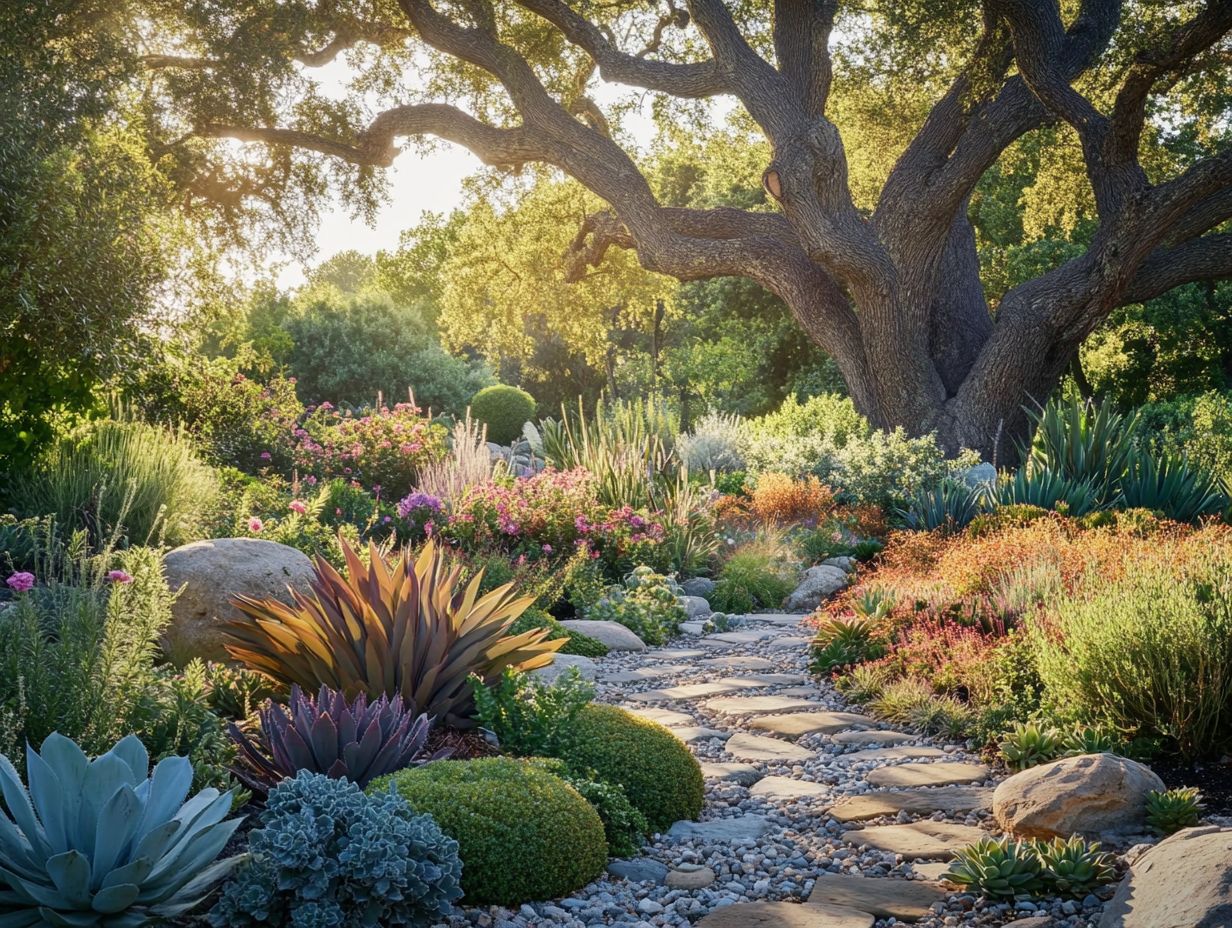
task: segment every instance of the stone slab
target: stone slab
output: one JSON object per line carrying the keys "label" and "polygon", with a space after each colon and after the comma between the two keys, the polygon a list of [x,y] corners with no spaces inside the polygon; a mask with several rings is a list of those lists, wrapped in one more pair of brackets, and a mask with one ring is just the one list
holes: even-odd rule
{"label": "stone slab", "polygon": [[631,701],[645,703],[684,701],[728,694],[738,691],[744,687],[718,683],[695,683],[665,688],[648,690],[640,693],[628,694],[626,698]]}
{"label": "stone slab", "polygon": [[808,617],[809,613],[754,613],[743,616],[744,620],[750,622],[759,622],[768,623],[780,627],[791,627],[800,625],[803,620]]}
{"label": "stone slab", "polygon": [[[875,719],[850,713],[823,711],[800,711],[779,714],[763,715],[749,721],[748,727],[755,730],[772,732],[786,737],[796,738],[807,734],[820,733],[828,734],[849,729],[857,725],[866,724],[871,725],[876,724]],[[715,708],[714,704],[723,700],[715,700],[708,704],[708,708]]]}
{"label": "stone slab", "polygon": [[671,838],[718,843],[731,843],[743,840],[755,840],[763,836],[771,830],[772,824],[769,819],[763,816],[746,814],[740,816],[703,822],[679,821],[672,825],[667,836]]}
{"label": "stone slab", "polygon": [[771,800],[788,801],[819,798],[830,794],[831,788],[827,785],[810,781],[786,777],[771,776],[761,779],[751,788],[750,795]]}
{"label": "stone slab", "polygon": [[883,767],[869,772],[865,779],[871,786],[886,787],[914,787],[970,784],[988,779],[992,773],[985,764],[949,762],[915,763]]}
{"label": "stone slab", "polygon": [[931,746],[921,745],[900,745],[863,750],[838,756],[838,760],[844,763],[856,763],[911,759],[928,759],[939,758],[947,756],[945,751]]}
{"label": "stone slab", "polygon": [[599,681],[603,683],[624,683],[639,682],[666,677],[673,676],[677,674],[690,672],[694,669],[686,665],[676,664],[655,664],[647,667],[626,671],[612,671],[599,675]]}
{"label": "stone slab", "polygon": [[866,744],[882,746],[887,746],[919,740],[921,736],[917,734],[882,730],[853,730],[834,734],[831,739],[835,743],[849,745],[862,745]]}
{"label": "stone slab", "polygon": [[633,714],[668,727],[675,727],[688,726],[696,724],[695,719],[686,713],[655,707],[638,707],[626,710]]}
{"label": "stone slab", "polygon": [[905,859],[950,860],[955,856],[955,852],[988,837],[989,833],[980,828],[957,823],[923,820],[915,823],[874,826],[846,832],[843,838],[854,845],[865,845],[890,853],[900,855]]}
{"label": "stone slab", "polygon": [[697,928],[872,928],[874,920],[873,915],[851,908],[842,906],[801,904],[786,902],[754,902],[733,904],[716,909],[696,923]]}
{"label": "stone slab", "polygon": [[706,866],[681,864],[675,869],[669,872],[665,880],[666,885],[671,888],[689,891],[703,889],[715,882],[717,878],[716,872]]}
{"label": "stone slab", "polygon": [[776,639],[768,643],[767,647],[772,650],[799,649],[805,649],[811,644],[812,638],[793,636],[785,636]]}
{"label": "stone slab", "polygon": [[707,656],[708,652],[698,649],[663,648],[650,650],[644,653],[643,658],[650,660],[667,660],[671,661],[684,660],[691,660]]}
{"label": "stone slab", "polygon": [[807,689],[809,695],[816,696],[821,692],[815,687],[804,687],[800,685],[809,681],[809,677],[802,674],[778,672],[754,672],[746,675],[745,679],[761,681],[765,685],[776,686],[775,695],[798,695],[791,693],[786,693],[777,687],[793,686],[798,689]]}
{"label": "stone slab", "polygon": [[929,914],[932,905],[945,899],[950,892],[944,886],[933,882],[874,877],[850,876],[826,873],[819,873],[809,898],[809,904],[817,903],[846,906],[884,918],[892,917],[909,921],[917,920]]}
{"label": "stone slab", "polygon": [[775,662],[762,657],[749,655],[729,655],[721,657],[705,659],[698,662],[702,666],[733,670],[745,670],[749,671],[766,670],[772,670],[778,666]]}
{"label": "stone slab", "polygon": [[957,815],[991,808],[993,792],[992,788],[965,786],[947,786],[929,789],[909,789],[881,791],[843,799],[829,810],[829,815],[843,822],[861,821],[888,816],[896,816],[901,812],[925,816],[938,812]]}
{"label": "stone slab", "polygon": [[752,764],[733,762],[704,762],[700,764],[704,779],[732,782],[742,785],[749,786],[759,781],[764,775],[760,769]]}
{"label": "stone slab", "polygon": [[774,763],[795,763],[814,759],[814,752],[806,750],[788,742],[779,739],[740,732],[732,736],[726,743],[725,750],[734,757],[741,760]]}
{"label": "stone slab", "polygon": [[737,631],[717,633],[706,637],[705,641],[716,641],[729,645],[757,643],[765,639],[778,636],[780,632],[779,628],[771,627],[772,628],[744,629]]}
{"label": "stone slab", "polygon": [[707,727],[695,726],[672,727],[668,729],[673,735],[686,744],[690,743],[707,741],[713,739],[726,740],[731,737],[731,732],[723,731]]}
{"label": "stone slab", "polygon": [[820,695],[821,691],[819,687],[813,684],[805,684],[781,688],[776,690],[776,695],[804,698],[815,698]]}
{"label": "stone slab", "polygon": [[714,699],[707,702],[706,707],[723,715],[750,715],[812,710],[821,708],[821,704],[815,701],[804,700],[797,697],[784,697],[775,695],[763,696],[736,696]]}
{"label": "stone slab", "polygon": [[770,685],[766,680],[759,678],[764,675],[754,675],[734,677],[724,677],[717,681],[720,684],[737,688],[737,690],[759,689]]}

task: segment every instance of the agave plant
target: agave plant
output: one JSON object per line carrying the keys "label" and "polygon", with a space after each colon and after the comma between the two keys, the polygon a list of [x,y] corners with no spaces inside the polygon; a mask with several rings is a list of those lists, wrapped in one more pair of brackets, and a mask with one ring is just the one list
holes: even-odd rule
{"label": "agave plant", "polygon": [[378,776],[434,759],[421,756],[432,724],[427,715],[416,716],[399,695],[381,697],[371,703],[363,692],[349,702],[343,694],[322,685],[316,698],[307,697],[297,685],[292,687],[287,708],[270,701],[260,713],[260,735],[252,739],[233,723],[228,727],[244,763],[235,767],[235,775],[255,792],[263,795],[282,780],[303,770],[351,780],[363,788]]}
{"label": "agave plant", "polygon": [[1199,822],[1203,806],[1201,794],[1197,788],[1190,787],[1159,791],[1152,790],[1147,796],[1146,809],[1146,818],[1149,825],[1153,830],[1162,835],[1169,835],[1184,828],[1196,826]]}
{"label": "agave plant", "polygon": [[1080,726],[1063,736],[1061,740],[1061,752],[1063,756],[1075,756],[1102,753],[1115,753],[1126,750],[1124,742],[1116,736],[1100,729]]}
{"label": "agave plant", "polygon": [[929,531],[937,529],[953,531],[965,528],[985,509],[985,491],[984,487],[974,488],[960,480],[944,479],[933,486],[920,489],[911,499],[907,507],[896,510],[897,516],[907,528],[918,531]]}
{"label": "agave plant", "polygon": [[0,757],[0,784],[6,808],[0,815],[0,893],[0,925],[131,928],[174,917],[198,905],[241,858],[216,859],[242,820],[224,821],[231,808],[232,795],[207,788],[186,801],[194,772],[187,757],[163,759],[150,774],[148,752],[132,734],[92,762],[71,739],[54,732],[43,742],[40,753],[27,746],[28,792],[8,757]]}
{"label": "agave plant", "polygon": [[1055,729],[1041,727],[1037,722],[1015,723],[1012,730],[1005,734],[999,745],[1000,751],[1008,766],[1016,770],[1024,770],[1055,759],[1063,750],[1062,737]]}
{"label": "agave plant", "polygon": [[1059,894],[1081,898],[1102,885],[1112,882],[1116,878],[1115,858],[1112,854],[1100,851],[1099,843],[1089,843],[1075,835],[1067,840],[1058,837],[1050,841],[1036,841],[1034,848],[1040,864],[1042,881]]}
{"label": "agave plant", "polygon": [[954,860],[944,877],[947,881],[967,887],[988,897],[1005,899],[1034,894],[1041,888],[1041,862],[1031,842],[1018,842],[1005,837],[1000,839],[985,839],[956,852]]}
{"label": "agave plant", "polygon": [[416,558],[406,550],[388,568],[372,544],[367,565],[348,544],[341,542],[347,570],[345,578],[323,559],[318,557],[310,593],[291,590],[292,604],[241,597],[233,601],[244,617],[226,625],[227,651],[233,658],[284,683],[314,688],[324,684],[351,697],[363,692],[372,697],[401,695],[406,704],[424,711],[446,727],[473,727],[474,699],[468,678],[472,673],[488,683],[496,681],[506,667],[528,670],[548,665],[568,639],[547,640],[551,630],[539,628],[509,636],[510,625],[531,605],[532,598],[514,596],[509,583],[480,596],[482,570],[464,585],[460,566],[447,564],[443,550],[430,542]]}
{"label": "agave plant", "polygon": [[1076,483],[1090,483],[1100,505],[1111,503],[1119,483],[1138,453],[1139,418],[1137,414],[1125,416],[1111,406],[1082,401],[1066,401],[1054,400],[1042,409],[1027,410],[1035,428],[1029,457],[1034,468],[1054,472]]}
{"label": "agave plant", "polygon": [[1003,480],[990,489],[991,500],[998,506],[1034,506],[1049,510],[1064,510],[1068,515],[1079,516],[1086,515],[1098,509],[1102,503],[1099,488],[1093,480],[1072,478],[1059,470],[1030,464],[1019,469],[1012,477]]}
{"label": "agave plant", "polygon": [[1181,456],[1167,455],[1157,458],[1143,454],[1132,466],[1121,484],[1122,502],[1127,507],[1162,512],[1166,518],[1187,522],[1195,521],[1202,516],[1218,513],[1228,506],[1229,499],[1217,478],[1192,465]]}
{"label": "agave plant", "polygon": [[854,614],[830,617],[821,623],[812,643],[813,656],[811,665],[815,672],[825,672],[835,667],[878,659],[885,654],[885,645],[883,627],[883,615]]}

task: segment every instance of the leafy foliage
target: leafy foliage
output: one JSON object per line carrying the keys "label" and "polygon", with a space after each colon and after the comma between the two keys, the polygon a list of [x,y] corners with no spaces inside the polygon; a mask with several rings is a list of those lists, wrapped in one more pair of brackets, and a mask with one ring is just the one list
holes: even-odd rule
{"label": "leafy foliage", "polygon": [[922,488],[911,499],[907,507],[896,512],[907,529],[930,531],[940,529],[951,531],[961,530],[971,523],[984,509],[984,494],[982,488],[973,488],[958,480],[944,479],[933,486]]}
{"label": "leafy foliage", "polygon": [[629,800],[623,789],[619,785],[599,779],[592,770],[582,774],[571,772],[563,761],[553,758],[534,758],[532,762],[567,782],[594,807],[603,823],[610,857],[631,857],[639,852],[650,829],[647,819]]}
{"label": "leafy foliage", "polygon": [[661,644],[678,633],[680,624],[686,619],[686,613],[681,601],[680,587],[671,578],[655,573],[650,567],[642,566],[635,569],[626,577],[623,585],[613,585],[587,612],[587,618],[593,620],[614,621],[628,628],[647,644]]}
{"label": "leafy foliage", "polygon": [[739,614],[752,612],[758,609],[774,609],[779,607],[796,586],[798,564],[778,534],[766,533],[749,541],[733,550],[721,564],[716,577],[716,586],[710,598],[710,605],[717,610]]}
{"label": "leafy foliage", "polygon": [[321,924],[349,928],[373,925],[426,925],[447,916],[462,893],[458,843],[445,835],[430,816],[416,813],[392,790],[365,795],[354,782],[303,771],[271,790],[258,826],[249,836],[250,859],[238,870],[207,917],[214,928]]}
{"label": "leafy foliage", "polygon": [[165,758],[150,772],[148,752],[134,735],[127,736],[93,761],[69,738],[54,733],[42,742],[41,754],[27,746],[28,791],[8,757],[0,757],[0,782],[6,802],[0,846],[0,873],[8,887],[0,901],[0,917],[14,926],[141,926],[174,917],[197,906],[240,860],[239,856],[215,862],[241,821],[224,821],[231,808],[232,795],[207,788],[186,801],[194,775],[187,758]]}
{"label": "leafy foliage", "polygon": [[812,643],[811,668],[818,673],[824,673],[836,667],[876,660],[885,654],[886,646],[883,617],[875,614],[830,617],[821,623]]}
{"label": "leafy foliage", "polygon": [[504,751],[521,756],[555,756],[558,744],[583,708],[590,703],[594,695],[594,686],[583,680],[578,670],[573,668],[550,684],[531,675],[506,669],[496,684],[487,687],[477,677],[471,679],[475,694],[476,718],[480,726],[494,733]]}
{"label": "leafy foliage", "polygon": [[480,575],[462,587],[459,567],[448,568],[442,549],[431,543],[416,557],[406,550],[387,568],[375,546],[370,544],[368,565],[347,545],[342,546],[348,569],[345,578],[319,558],[310,594],[292,590],[293,604],[242,597],[235,603],[245,617],[227,626],[229,655],[283,683],[314,687],[325,684],[348,695],[401,695],[405,701],[450,727],[473,726],[474,703],[469,678],[472,673],[492,682],[508,667],[531,669],[546,665],[563,643],[547,641],[547,633],[539,629],[508,637],[509,628],[531,600],[514,596],[508,584],[479,597]]}
{"label": "leafy foliage", "polygon": [[524,424],[533,418],[535,411],[535,400],[529,393],[518,388],[502,384],[496,384],[484,388],[475,393],[470,402],[470,411],[472,416],[487,427],[488,440],[500,444],[507,444],[521,436]]}
{"label": "leafy foliage", "polygon": [[449,761],[403,770],[370,786],[372,793],[392,785],[415,811],[432,815],[444,832],[457,841],[463,866],[462,887],[469,904],[514,906],[530,900],[548,899],[566,895],[596,877],[602,870],[608,853],[603,823],[590,803],[562,780],[532,763],[508,758],[489,758],[465,761]]}

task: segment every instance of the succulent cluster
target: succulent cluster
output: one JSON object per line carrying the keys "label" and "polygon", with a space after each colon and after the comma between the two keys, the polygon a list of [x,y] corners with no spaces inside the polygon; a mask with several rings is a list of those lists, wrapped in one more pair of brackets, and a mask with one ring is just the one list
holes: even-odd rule
{"label": "succulent cluster", "polygon": [[271,789],[259,826],[250,834],[250,859],[227,885],[207,918],[215,928],[246,928],[250,926],[316,925],[355,928],[377,925],[426,925],[439,921],[461,895],[461,869],[457,842],[446,836],[429,815],[416,814],[393,790],[367,795],[354,783],[304,771]]}
{"label": "succulent cluster", "polygon": [[1182,788],[1163,791],[1152,791],[1148,794],[1146,806],[1146,819],[1152,829],[1162,835],[1169,835],[1184,828],[1192,827],[1198,824],[1202,809],[1201,793],[1195,788]]}
{"label": "succulent cluster", "polygon": [[624,584],[609,587],[602,598],[587,611],[587,619],[614,621],[627,627],[648,644],[660,644],[678,633],[680,624],[688,617],[681,601],[682,590],[672,578],[654,572],[650,567],[639,566],[626,576]]}
{"label": "succulent cluster", "polygon": [[837,667],[878,659],[885,654],[884,626],[883,617],[876,608],[871,614],[856,612],[849,615],[832,616],[821,621],[812,644],[812,669],[816,672],[825,672]]}
{"label": "succulent cluster", "polygon": [[264,794],[286,778],[302,770],[353,780],[362,788],[377,777],[428,759],[422,755],[431,724],[427,715],[415,716],[398,694],[391,699],[384,695],[371,703],[363,692],[350,701],[341,693],[322,685],[316,699],[307,696],[294,684],[287,707],[270,701],[260,712],[260,733],[254,739],[232,723],[228,729],[239,748],[242,763],[235,768],[236,776],[257,793]]}
{"label": "succulent cluster", "polygon": [[1112,753],[1124,749],[1124,745],[1113,735],[1096,728],[1082,727],[1066,732],[1033,721],[1025,723],[1015,723],[1013,728],[1002,736],[999,746],[1001,756],[1010,767],[1017,770],[1024,770],[1059,758],[1098,753]]}
{"label": "succulent cluster", "polygon": [[945,879],[988,897],[996,899],[1028,898],[1034,896],[1060,895],[1079,898],[1116,879],[1115,859],[1111,853],[1100,851],[1098,843],[1089,843],[1077,836],[1066,839],[1056,838],[1050,841],[1017,841],[1007,836],[1000,839],[988,838],[958,851]]}
{"label": "succulent cluster", "polygon": [[178,915],[196,906],[241,858],[215,862],[241,821],[228,819],[233,795],[208,788],[187,799],[194,775],[191,763],[184,757],[165,758],[150,772],[148,752],[135,735],[122,739],[111,750],[91,761],[72,739],[53,733],[42,744],[41,753],[27,747],[28,792],[8,758],[0,756],[0,781],[7,811],[0,815],[0,877],[6,889],[0,893],[0,924],[11,926],[49,925],[64,928],[133,928]]}

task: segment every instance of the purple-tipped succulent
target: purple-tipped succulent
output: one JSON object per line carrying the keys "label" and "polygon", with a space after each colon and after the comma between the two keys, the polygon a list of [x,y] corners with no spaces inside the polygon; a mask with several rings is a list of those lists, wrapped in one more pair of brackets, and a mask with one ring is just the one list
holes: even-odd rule
{"label": "purple-tipped succulent", "polygon": [[245,734],[233,722],[228,728],[239,749],[241,762],[234,770],[237,777],[255,792],[263,795],[283,779],[305,770],[351,780],[363,788],[376,777],[448,755],[448,751],[429,757],[423,756],[431,721],[424,713],[416,717],[399,695],[370,702],[364,693],[349,702],[343,694],[323,685],[315,699],[305,695],[297,685],[292,687],[287,707],[270,701],[260,712],[260,734],[254,738]]}

